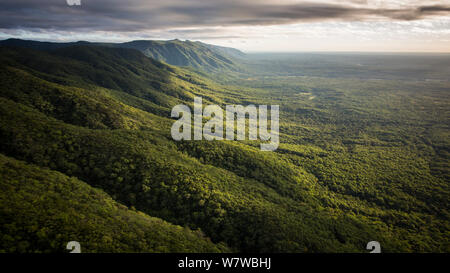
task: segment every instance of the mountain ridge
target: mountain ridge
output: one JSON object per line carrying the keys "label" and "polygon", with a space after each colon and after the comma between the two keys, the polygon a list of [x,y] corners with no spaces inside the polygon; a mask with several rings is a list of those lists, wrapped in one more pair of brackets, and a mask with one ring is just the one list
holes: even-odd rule
{"label": "mountain ridge", "polygon": [[23,47],[38,50],[56,50],[72,46],[83,45],[123,48],[129,48],[138,50],[148,57],[152,58],[158,61],[177,66],[188,66],[199,70],[214,71],[227,70],[236,71],[240,70],[238,59],[245,57],[244,53],[236,49],[232,48],[213,45],[200,42],[195,42],[187,40],[183,41],[177,39],[164,41],[162,40],[138,40],[121,43],[110,43],[82,41],[61,43],[55,42],[43,42],[39,41],[16,39],[12,38],[0,41],[0,46],[4,46]]}

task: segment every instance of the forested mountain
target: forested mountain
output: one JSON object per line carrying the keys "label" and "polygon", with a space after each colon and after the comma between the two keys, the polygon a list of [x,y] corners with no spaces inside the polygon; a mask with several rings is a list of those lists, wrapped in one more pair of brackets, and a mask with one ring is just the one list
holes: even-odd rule
{"label": "forested mountain", "polygon": [[235,49],[210,45],[199,42],[184,41],[176,40],[172,40],[170,41],[134,41],[117,45],[115,46],[137,49],[149,57],[170,64],[180,66],[190,66],[197,69],[212,70],[238,70],[239,68],[237,62],[233,59],[241,57],[245,54]]}
{"label": "forested mountain", "polygon": [[147,56],[159,61],[178,66],[189,66],[200,70],[213,71],[227,70],[236,71],[240,70],[238,59],[244,57],[245,54],[236,49],[206,44],[201,42],[183,41],[178,40],[162,41],[142,40],[123,43],[91,43],[83,41],[68,43],[60,43],[42,42],[16,39],[0,40],[0,46],[6,46],[21,47],[42,50],[52,50],[79,45],[85,45],[122,48],[129,48],[139,50]]}
{"label": "forested mountain", "polygon": [[[130,42],[135,49],[78,43],[67,46],[0,47],[0,199],[1,251],[64,251],[64,241],[77,240],[88,251],[166,251],[310,252],[364,252],[367,241],[380,241],[384,252],[449,252],[448,121],[445,114],[448,104],[448,83],[428,85],[427,94],[421,93],[425,84],[372,81],[368,82],[329,80],[310,78],[292,82],[292,78],[245,78],[223,85],[190,69],[164,64],[144,55],[148,42]],[[276,152],[261,152],[256,141],[173,141],[170,134],[170,109],[180,103],[192,105],[194,96],[201,96],[206,104],[279,104],[281,144]],[[159,45],[158,51],[145,54],[163,54],[165,45]],[[202,48],[202,56],[216,56]],[[209,65],[190,55],[202,67]],[[174,41],[166,48],[177,48],[178,42]],[[411,103],[421,107],[419,113]]]}

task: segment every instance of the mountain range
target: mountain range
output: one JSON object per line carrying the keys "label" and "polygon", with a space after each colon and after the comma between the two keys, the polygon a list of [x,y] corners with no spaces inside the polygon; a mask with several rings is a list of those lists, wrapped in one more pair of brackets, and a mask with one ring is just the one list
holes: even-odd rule
{"label": "mountain range", "polygon": [[239,71],[239,59],[245,57],[245,54],[236,49],[212,45],[198,42],[174,40],[164,41],[141,40],[122,43],[92,43],[84,41],[64,43],[43,42],[17,39],[7,39],[0,42],[0,46],[5,46],[22,47],[40,50],[53,50],[78,45],[84,45],[109,47],[134,49],[138,50],[147,56],[159,61],[178,66],[187,66],[201,70],[212,71],[228,70]]}

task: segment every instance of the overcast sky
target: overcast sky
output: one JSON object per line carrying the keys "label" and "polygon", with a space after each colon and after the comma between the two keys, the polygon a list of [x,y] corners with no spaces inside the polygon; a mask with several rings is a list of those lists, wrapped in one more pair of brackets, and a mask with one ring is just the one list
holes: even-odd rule
{"label": "overcast sky", "polygon": [[81,0],[81,6],[69,6],[66,0],[0,0],[0,39],[13,38],[58,41],[69,41],[80,40],[118,42],[139,39],[186,39],[233,47],[249,52],[256,51],[366,51],[439,52],[450,52],[450,0],[338,0],[303,1],[299,0],[131,0]]}

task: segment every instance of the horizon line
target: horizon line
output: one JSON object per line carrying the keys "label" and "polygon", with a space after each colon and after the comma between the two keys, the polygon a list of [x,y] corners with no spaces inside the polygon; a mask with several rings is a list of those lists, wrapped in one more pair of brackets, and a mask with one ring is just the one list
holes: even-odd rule
{"label": "horizon line", "polygon": [[243,50],[236,47],[225,46],[209,43],[204,42],[200,40],[193,40],[176,38],[170,39],[134,39],[120,42],[100,41],[79,40],[73,41],[61,41],[49,39],[50,40],[45,40],[22,38],[10,37],[0,40],[0,41],[13,40],[32,41],[36,42],[53,43],[78,43],[82,42],[93,43],[104,43],[117,44],[130,42],[137,41],[171,41],[198,42],[208,44],[215,46],[226,47],[236,49],[246,54],[303,54],[307,53],[311,54],[320,53],[350,54],[450,54],[450,50],[448,51],[371,51],[349,50],[301,50],[295,51],[291,50],[283,51],[269,51],[247,50]]}

